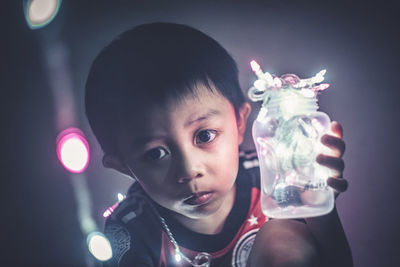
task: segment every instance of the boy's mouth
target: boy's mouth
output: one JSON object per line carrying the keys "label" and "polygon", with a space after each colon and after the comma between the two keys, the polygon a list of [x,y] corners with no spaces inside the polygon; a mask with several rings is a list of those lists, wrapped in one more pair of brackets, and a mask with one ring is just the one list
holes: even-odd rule
{"label": "boy's mouth", "polygon": [[213,196],[213,192],[200,192],[190,196],[184,200],[184,203],[190,205],[201,205],[205,204],[210,201],[211,197]]}

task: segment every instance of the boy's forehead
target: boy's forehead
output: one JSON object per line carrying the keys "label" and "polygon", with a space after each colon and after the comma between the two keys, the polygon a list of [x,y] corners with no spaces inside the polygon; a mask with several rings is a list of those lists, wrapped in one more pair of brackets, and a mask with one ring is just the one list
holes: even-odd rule
{"label": "boy's forehead", "polygon": [[128,114],[126,123],[131,127],[127,129],[131,128],[138,129],[138,127],[144,127],[147,129],[156,128],[159,126],[170,123],[172,118],[184,120],[191,120],[198,114],[206,112],[211,113],[216,113],[215,109],[218,109],[223,102],[229,101],[214,88],[209,88],[205,85],[201,84],[197,84],[195,88],[178,97],[174,96],[167,97],[161,101],[143,100],[138,99],[137,102]]}
{"label": "boy's forehead", "polygon": [[186,93],[178,97],[171,97],[166,99],[165,105],[166,109],[170,112],[183,108],[189,102],[192,104],[201,104],[207,102],[211,99],[220,98],[218,97],[226,98],[220,94],[218,90],[213,87],[209,87],[201,83],[196,83],[192,89]]}
{"label": "boy's forehead", "polygon": [[142,113],[151,114],[155,110],[160,110],[162,109],[164,113],[168,111],[169,112],[182,106],[185,102],[194,100],[199,102],[203,102],[210,98],[217,97],[221,97],[225,98],[212,84],[206,85],[201,82],[197,82],[188,88],[176,90],[172,89],[169,93],[164,91],[162,94],[157,94],[156,92],[148,93],[142,94],[144,95],[135,96],[132,100],[131,110],[137,113]]}

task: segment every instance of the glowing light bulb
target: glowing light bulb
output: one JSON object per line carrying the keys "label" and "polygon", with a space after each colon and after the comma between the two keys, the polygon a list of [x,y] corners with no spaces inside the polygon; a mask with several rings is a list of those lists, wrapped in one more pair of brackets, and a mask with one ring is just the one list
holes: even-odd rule
{"label": "glowing light bulb", "polygon": [[260,71],[261,69],[260,65],[254,60],[253,59],[250,63],[251,67],[254,72]]}
{"label": "glowing light bulb", "polygon": [[80,173],[84,171],[87,167],[89,162],[89,147],[87,142],[83,134],[79,129],[75,128],[68,128],[59,134],[57,144],[57,153],[59,160],[64,167],[69,171],[75,173]]}
{"label": "glowing light bulb", "polygon": [[315,92],[312,90],[303,88],[302,90],[301,88],[301,92],[305,97],[310,98],[316,97],[315,96]]}
{"label": "glowing light bulb", "polygon": [[313,90],[317,91],[321,91],[325,90],[330,87],[330,84],[326,83],[323,83],[319,85],[314,87]]}
{"label": "glowing light bulb", "polygon": [[180,252],[176,252],[175,254],[175,258],[176,262],[180,262],[182,258],[180,254]]}
{"label": "glowing light bulb", "polygon": [[97,259],[101,261],[106,261],[112,258],[112,249],[109,241],[102,233],[98,232],[93,232],[88,236],[87,241],[89,250],[93,256]]}
{"label": "glowing light bulb", "polygon": [[125,197],[126,196],[120,193],[118,193],[117,196],[118,201],[121,202]]}
{"label": "glowing light bulb", "polygon": [[275,77],[273,80],[274,82],[274,86],[278,88],[282,87],[282,83],[283,84],[281,79],[279,77]]}
{"label": "glowing light bulb", "polygon": [[256,80],[254,83],[254,87],[258,89],[260,91],[265,91],[267,86],[267,82],[264,80]]}
{"label": "glowing light bulb", "polygon": [[109,210],[111,209],[109,208],[103,213],[103,217],[106,218],[112,214],[113,210]]}
{"label": "glowing light bulb", "polygon": [[304,101],[303,101],[294,95],[289,95],[285,101],[281,101],[280,103],[280,107],[282,112],[282,115],[285,117],[291,116],[296,113],[300,108],[301,110],[303,103],[304,105]]}
{"label": "glowing light bulb", "polygon": [[259,64],[254,60],[253,59],[250,63],[252,69],[255,73],[259,79],[263,79],[263,75],[264,75],[262,70]]}
{"label": "glowing light bulb", "polygon": [[269,85],[272,85],[274,80],[273,76],[268,72],[265,72],[263,76],[263,77]]}
{"label": "glowing light bulb", "polygon": [[103,217],[105,218],[111,215],[118,206],[120,202],[119,200],[118,202],[112,205],[111,207],[107,208],[107,210],[103,213]]}
{"label": "glowing light bulb", "polygon": [[318,82],[322,82],[324,80],[324,76],[326,73],[326,69],[321,70],[319,73],[318,72],[316,76],[320,77],[321,79],[322,77],[322,80]]}
{"label": "glowing light bulb", "polygon": [[317,75],[311,78],[311,82],[314,83],[319,83],[323,81],[324,80],[323,76],[321,76],[317,74]]}

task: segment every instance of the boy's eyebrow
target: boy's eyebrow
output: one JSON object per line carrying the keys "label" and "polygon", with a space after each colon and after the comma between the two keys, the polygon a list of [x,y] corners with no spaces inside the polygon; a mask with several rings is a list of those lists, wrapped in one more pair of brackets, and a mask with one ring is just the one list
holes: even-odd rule
{"label": "boy's eyebrow", "polygon": [[208,119],[210,117],[215,115],[219,115],[220,113],[220,111],[213,109],[211,109],[206,112],[206,113],[196,117],[193,119],[194,116],[192,116],[184,123],[184,127],[186,128],[193,124],[193,123]]}

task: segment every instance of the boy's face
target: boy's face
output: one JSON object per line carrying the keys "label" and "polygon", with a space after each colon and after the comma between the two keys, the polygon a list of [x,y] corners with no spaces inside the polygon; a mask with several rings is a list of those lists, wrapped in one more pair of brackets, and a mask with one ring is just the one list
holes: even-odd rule
{"label": "boy's face", "polygon": [[250,107],[246,102],[242,107],[237,118],[232,104],[218,92],[212,92],[203,85],[199,85],[195,95],[190,95],[179,101],[169,101],[166,109],[155,106],[144,108],[142,114],[132,114],[132,124],[122,130],[119,140],[119,149],[125,162],[138,178],[139,182],[148,195],[160,205],[178,214],[194,219],[213,214],[224,208],[224,202],[228,195],[234,194],[234,185],[238,169],[238,147],[242,140]]}

